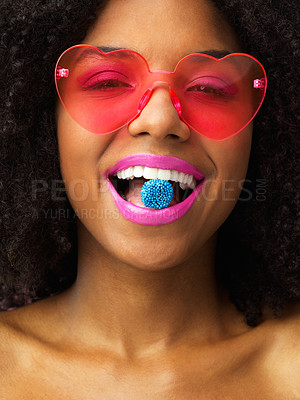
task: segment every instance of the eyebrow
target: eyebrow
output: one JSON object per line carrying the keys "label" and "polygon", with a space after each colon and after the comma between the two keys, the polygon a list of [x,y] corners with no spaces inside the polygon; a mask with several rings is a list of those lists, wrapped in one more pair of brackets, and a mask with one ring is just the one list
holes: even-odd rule
{"label": "eyebrow", "polygon": [[194,53],[199,53],[208,55],[212,56],[216,58],[222,58],[232,53],[233,52],[231,52],[227,50],[216,50],[212,49],[210,50],[198,51]]}
{"label": "eyebrow", "polygon": [[[208,55],[212,56],[216,58],[222,58],[230,54],[231,54],[231,52],[227,50],[222,50],[208,49],[210,50],[196,51],[193,53],[199,53]],[[129,50],[125,48],[115,47],[104,46],[102,47],[96,47],[99,49],[104,52],[110,52],[120,50]]]}
{"label": "eyebrow", "polygon": [[[210,49],[208,50],[196,51],[192,54],[205,54],[219,59],[231,54],[231,52],[227,50],[220,50]],[[137,52],[137,50],[119,47],[103,46],[94,46],[98,49],[105,53],[107,53],[120,50],[132,50]],[[91,54],[95,51],[91,48],[92,49],[87,49],[81,53],[77,59],[76,59],[75,63],[76,65],[79,61],[90,53]],[[128,56],[128,54],[124,54],[124,56]],[[120,56],[120,53],[117,55]]]}
{"label": "eyebrow", "polygon": [[[78,64],[87,57],[90,56],[95,55],[95,50],[93,47],[89,47],[84,50],[75,58],[74,63],[75,65]],[[102,47],[96,46],[95,47],[105,53],[107,53],[119,50],[128,50],[128,49],[116,47],[100,46]],[[128,57],[128,53],[118,53],[118,57]]]}

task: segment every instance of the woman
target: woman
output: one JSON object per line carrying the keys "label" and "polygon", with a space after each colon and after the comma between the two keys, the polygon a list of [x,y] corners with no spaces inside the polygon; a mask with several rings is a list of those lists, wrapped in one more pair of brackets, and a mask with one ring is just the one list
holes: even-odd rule
{"label": "woman", "polygon": [[[147,2],[138,0],[110,0],[99,7],[98,1],[75,5],[63,1],[44,4],[24,4],[24,9],[16,11],[16,4],[3,4],[1,43],[2,76],[2,130],[3,178],[1,267],[5,288],[35,288],[41,300],[1,315],[1,374],[0,397],[7,400],[41,398],[62,399],[174,399],[300,399],[299,304],[299,268],[295,260],[295,158],[296,126],[294,121],[296,90],[291,82],[296,44],[292,39],[294,10],[270,4],[269,8],[242,2],[223,5],[206,1],[189,0],[183,3],[173,0]],[[140,111],[129,120],[116,101],[114,118],[102,117],[102,121],[88,125],[101,111],[94,106],[93,94],[99,82],[84,87],[81,92],[94,108],[85,109],[85,102],[69,101],[65,94],[72,90],[72,71],[59,54],[79,43],[92,46],[92,53],[76,53],[71,59],[82,72],[102,54],[95,47],[111,51],[129,49],[110,64],[109,73],[115,72],[122,58],[122,80],[114,78],[105,88],[108,100],[116,85],[129,91],[133,86],[129,78],[146,59],[151,71],[173,71],[179,61],[196,52],[214,54],[248,53],[247,62],[262,63],[268,76],[268,96],[253,123],[247,110],[247,123],[233,129],[221,140],[191,122],[170,91],[170,73],[158,73],[152,92],[141,105]],[[142,220],[119,207],[121,195],[137,207],[146,208],[140,197],[145,179],[115,194],[109,182],[118,171],[144,164],[153,168],[178,170],[195,178],[199,190],[188,210],[172,219],[166,210],[153,210]],[[222,96],[226,88],[232,94],[241,84],[234,78],[235,83],[209,96]],[[234,10],[235,30],[222,13]],[[57,98],[53,78],[55,64],[58,58],[55,81],[61,101]],[[155,211],[166,219],[153,221]],[[228,94],[224,103],[227,111],[231,99]],[[191,58],[207,63],[210,57]],[[111,122],[117,119],[119,127],[112,129]],[[153,76],[144,69],[140,76]],[[128,120],[119,122],[121,112]],[[275,52],[274,31],[278,33]],[[100,132],[105,121],[110,125]],[[106,107],[110,116],[114,107]]]}

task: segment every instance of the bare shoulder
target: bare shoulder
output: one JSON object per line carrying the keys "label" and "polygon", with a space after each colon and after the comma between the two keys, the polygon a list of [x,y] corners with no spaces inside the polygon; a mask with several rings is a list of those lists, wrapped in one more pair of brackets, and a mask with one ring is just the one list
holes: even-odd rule
{"label": "bare shoulder", "polygon": [[289,307],[288,311],[284,312],[281,317],[269,321],[261,329],[261,337],[265,342],[265,351],[260,361],[264,371],[265,382],[271,386],[274,391],[285,395],[287,399],[295,400],[300,398],[300,305]]}
{"label": "bare shoulder", "polygon": [[19,326],[16,323],[15,316],[16,312],[15,311],[2,312],[0,315],[0,358],[1,362],[0,367],[0,398],[5,398],[9,399],[14,390],[14,387],[18,386],[17,380],[20,378],[20,368],[22,363],[21,359],[25,360],[26,356],[24,357],[26,350],[26,342],[23,343],[22,333]]}
{"label": "bare shoulder", "polygon": [[4,398],[8,400],[25,397],[26,391],[26,385],[23,383],[30,380],[28,378],[37,374],[37,366],[42,358],[41,355],[45,354],[44,349],[44,344],[47,340],[47,336],[44,335],[44,331],[53,332],[53,328],[49,329],[50,318],[53,313],[51,313],[49,318],[46,317],[48,304],[47,301],[41,304],[36,303],[25,306],[12,311],[2,312],[0,314],[0,399]]}
{"label": "bare shoulder", "polygon": [[278,350],[282,353],[283,357],[286,367],[286,371],[289,371],[289,375],[290,377],[294,376],[294,381],[298,383],[299,393],[299,399],[300,397],[300,305],[296,305],[298,306],[293,307],[289,313],[282,318],[280,327],[279,332],[281,335],[280,337],[278,333]]}
{"label": "bare shoulder", "polygon": [[[7,353],[8,349],[13,350],[17,348],[19,350],[21,346],[25,347],[40,343],[50,341],[55,337],[58,330],[56,304],[55,298],[47,298],[14,310],[0,313],[0,333],[1,337],[0,344],[0,350]],[[57,326],[57,330],[53,330],[53,326]]]}
{"label": "bare shoulder", "polygon": [[15,366],[15,357],[17,353],[21,338],[20,331],[18,324],[16,324],[15,315],[15,311],[0,312],[0,359],[5,362],[0,364],[1,378],[4,372],[8,370],[10,366]]}

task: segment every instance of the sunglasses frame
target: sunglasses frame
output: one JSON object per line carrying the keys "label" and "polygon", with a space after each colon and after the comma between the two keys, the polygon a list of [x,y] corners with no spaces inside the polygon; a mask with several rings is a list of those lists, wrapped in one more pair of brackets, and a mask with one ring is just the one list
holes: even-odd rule
{"label": "sunglasses frame", "polygon": [[[253,80],[253,88],[264,92],[257,108],[251,118],[241,128],[230,135],[220,139],[208,136],[194,128],[182,116],[181,104],[175,92],[174,92],[168,81],[159,79],[153,82],[152,87],[147,88],[143,95],[141,96],[137,110],[136,115],[117,128],[107,132],[97,134],[109,134],[128,125],[140,115],[142,111],[149,101],[156,86],[153,86],[157,83],[165,83],[169,86],[170,96],[173,104],[178,114],[180,119],[199,134],[209,139],[218,141],[227,139],[237,134],[245,128],[254,118],[258,112],[265,98],[267,86],[267,78],[265,70],[262,64],[254,57],[246,53],[230,53],[221,58],[217,58],[211,55],[203,53],[192,53],[185,56],[178,61],[173,71],[166,71],[162,70],[154,71],[150,70],[147,60],[139,53],[133,50],[127,49],[121,49],[105,52],[95,46],[84,44],[80,44],[69,47],[59,57],[56,64],[54,73],[56,89],[61,102],[68,113],[70,113],[61,96],[58,84],[58,80],[69,77],[70,73],[69,69],[59,65],[61,60],[66,53],[76,48],[90,48],[104,55],[108,55],[123,52],[121,53],[128,52],[136,55],[143,60],[149,74],[165,74],[167,77],[175,74],[180,64],[185,60],[193,56],[200,56],[220,62],[229,57],[238,56],[245,56],[255,61],[260,67],[264,75],[264,78],[257,78]],[[78,121],[77,123],[82,126]],[[84,129],[88,129],[83,126]]]}

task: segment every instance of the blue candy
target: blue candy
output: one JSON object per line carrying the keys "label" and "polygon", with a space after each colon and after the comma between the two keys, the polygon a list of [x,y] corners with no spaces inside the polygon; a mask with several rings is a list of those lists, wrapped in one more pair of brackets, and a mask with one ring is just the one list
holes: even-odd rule
{"label": "blue candy", "polygon": [[142,188],[141,193],[141,199],[145,206],[150,208],[159,209],[166,208],[171,202],[173,198],[173,189],[172,185],[169,181],[165,180],[157,179],[152,179],[146,182],[145,182]]}

